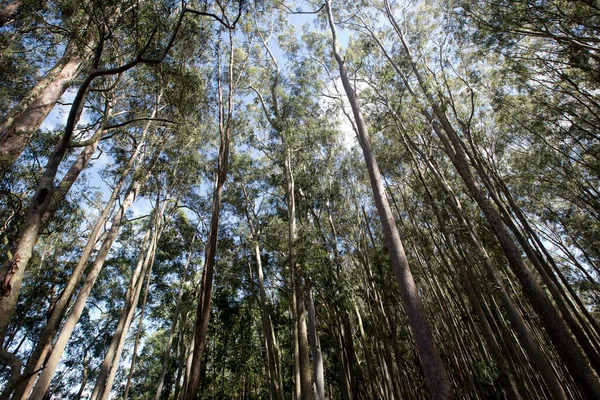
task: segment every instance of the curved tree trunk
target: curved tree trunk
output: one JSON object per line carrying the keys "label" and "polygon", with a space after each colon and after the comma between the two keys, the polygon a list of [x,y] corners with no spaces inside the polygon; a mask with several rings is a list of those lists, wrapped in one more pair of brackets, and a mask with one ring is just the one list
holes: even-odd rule
{"label": "curved tree trunk", "polygon": [[67,150],[83,105],[87,90],[93,79],[91,74],[80,87],[70,111],[64,133],[49,158],[46,167],[31,201],[26,216],[23,230],[18,242],[13,259],[5,262],[0,270],[0,341],[4,338],[16,305],[24,273],[30,259],[42,225],[42,219],[49,207],[55,191],[54,182],[60,164]]}

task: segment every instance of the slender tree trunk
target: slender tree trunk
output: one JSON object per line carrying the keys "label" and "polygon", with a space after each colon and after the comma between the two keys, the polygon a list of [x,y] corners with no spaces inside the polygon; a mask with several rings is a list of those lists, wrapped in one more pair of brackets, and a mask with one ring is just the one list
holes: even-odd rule
{"label": "slender tree trunk", "polygon": [[302,391],[300,373],[300,357],[298,341],[298,324],[296,323],[297,317],[297,311],[296,307],[297,301],[295,287],[295,274],[294,270],[290,268],[290,295],[291,299],[290,312],[292,320],[292,325],[291,329],[292,333],[293,360],[294,376],[294,385],[293,400],[300,400]]}
{"label": "slender tree trunk", "polygon": [[177,373],[175,380],[175,390],[172,396],[168,396],[168,400],[179,400],[179,396],[183,387],[182,377],[185,375],[187,355],[188,350],[185,345],[185,323],[187,314],[182,315],[182,320],[180,324],[179,341],[179,359]]}
{"label": "slender tree trunk", "polygon": [[[145,235],[136,267],[133,272],[129,286],[126,293],[125,303],[122,314],[106,354],[100,368],[94,389],[89,400],[96,400],[103,399],[110,394],[112,387],[111,376],[114,379],[125,343],[126,338],[132,321],[133,321],[144,281],[148,282],[148,277],[151,270],[158,240],[161,234],[163,209],[159,209],[157,204]],[[151,234],[151,239],[147,249],[146,246]]]}
{"label": "slender tree trunk", "polygon": [[528,298],[543,322],[558,353],[586,398],[593,399],[600,398],[600,384],[596,376],[573,339],[567,326],[554,307],[549,298],[523,260],[514,239],[508,231],[498,211],[491,203],[473,176],[465,154],[464,145],[450,122],[430,91],[415,62],[401,30],[394,18],[388,3],[386,2],[386,14],[411,60],[411,68],[428,103],[432,108],[439,124],[424,110],[425,117],[431,122],[435,132],[442,142],[445,151],[469,191],[481,209],[503,249],[515,274],[519,280]]}
{"label": "slender tree trunk", "polygon": [[[8,380],[5,384],[7,388],[11,388],[18,384],[21,375],[22,361],[18,357],[4,349],[0,347],[0,362],[10,368],[10,376]],[[5,390],[0,397],[0,399],[4,400],[8,399],[10,395],[10,391]]]}
{"label": "slender tree trunk", "polygon": [[[155,395],[154,400],[159,400],[162,392],[170,358],[172,344],[176,329],[179,317],[184,290],[184,285],[187,279],[187,271],[193,255],[193,250],[196,236],[195,233],[192,239],[188,257],[184,266],[180,286],[178,292],[175,311],[174,311],[168,339],[164,350],[160,376]],[[125,395],[123,400],[126,400]],[[183,320],[181,324],[183,326]]]}
{"label": "slender tree trunk", "polygon": [[369,383],[371,390],[371,398],[376,398],[379,394],[377,387],[377,383],[378,377],[375,372],[374,365],[371,352],[368,346],[367,338],[364,329],[362,320],[358,306],[354,303],[354,307],[358,320],[358,324],[362,346],[367,367],[369,374]]}
{"label": "slender tree trunk", "polygon": [[333,335],[335,339],[337,347],[337,353],[339,373],[341,388],[342,399],[347,400],[352,400],[351,386],[346,367],[346,363],[344,351],[342,334],[342,330],[340,326],[334,326],[333,331]]}
{"label": "slender tree trunk", "polygon": [[[136,364],[139,344],[140,337],[142,332],[148,293],[150,284],[151,273],[156,251],[156,245],[155,245],[146,277],[146,282],[138,326],[134,342],[134,346],[129,370],[128,377],[123,396],[123,400],[127,400],[132,383],[132,379]],[[102,396],[102,400],[108,400],[114,381],[120,359],[120,354],[113,359],[113,364],[107,382],[106,387]],[[171,342],[169,345],[173,342],[171,337]],[[122,336],[125,338],[126,334]]]}
{"label": "slender tree trunk", "polygon": [[[31,257],[42,223],[42,219],[50,204],[55,191],[54,182],[59,166],[63,159],[69,146],[77,123],[83,109],[88,90],[95,79],[101,76],[108,76],[123,73],[133,68],[140,63],[147,64],[158,64],[165,58],[173,42],[172,40],[167,48],[158,59],[146,59],[140,54],[131,61],[115,68],[101,69],[99,67],[104,47],[104,41],[102,40],[96,45],[92,63],[92,69],[79,87],[74,99],[67,120],[64,133],[58,142],[49,158],[26,215],[23,231],[16,247],[15,256],[4,263],[0,269],[0,341],[3,341],[8,326],[13,315],[26,266]],[[174,32],[175,36],[180,26],[184,13],[182,13]],[[119,15],[114,9],[111,15]]]}
{"label": "slender tree trunk", "polygon": [[469,300],[477,315],[485,341],[499,370],[502,383],[507,395],[511,399],[519,400],[521,398],[512,375],[502,354],[499,346],[484,313],[471,280],[471,276],[465,267],[466,261],[459,253],[455,245],[452,237],[443,218],[440,210],[426,182],[414,156],[409,146],[406,147],[410,155],[418,175],[418,177],[425,190],[431,206],[444,236],[447,244],[456,266],[458,266]]}
{"label": "slender tree trunk", "polygon": [[512,268],[537,313],[541,318],[559,355],[568,368],[571,374],[586,397],[590,399],[600,398],[600,385],[597,378],[574,341],[567,327],[548,297],[522,259],[520,252],[502,221],[501,217],[477,184],[471,173],[457,136],[453,133],[448,133],[449,127],[444,129],[452,143],[452,145],[438,128],[437,133],[441,137],[446,150],[461,177],[483,212],[505,252]]}
{"label": "slender tree trunk", "polygon": [[195,325],[194,330],[192,336],[188,352],[186,359],[185,367],[184,378],[180,395],[178,398],[180,400],[185,400],[187,396],[187,389],[189,384],[190,376],[192,368],[192,364],[194,352],[195,338],[196,333],[195,330]]}
{"label": "slender tree trunk", "polygon": [[[70,299],[76,284],[79,282],[91,250],[86,246],[82,258],[74,270],[65,288],[53,306],[47,323],[26,365],[22,379],[15,391],[13,398],[18,399],[31,390],[35,377],[32,373],[40,368],[58,328],[58,325],[64,316],[66,305]],[[41,222],[44,227],[54,215],[57,207],[63,200],[76,179],[87,164],[95,151],[105,125],[104,122],[97,132],[99,138],[84,149],[75,161],[57,188],[48,208],[44,214]],[[106,212],[101,224],[97,223],[90,238],[94,244],[99,231],[108,215],[109,207]],[[115,198],[119,191],[113,191],[113,195]],[[13,389],[7,386],[5,392]],[[113,202],[109,202],[111,207]]]}
{"label": "slender tree trunk", "polygon": [[[23,230],[19,239],[13,259],[7,260],[0,269],[0,342],[3,341],[8,326],[13,315],[25,270],[30,259],[42,225],[42,219],[49,207],[55,191],[54,182],[59,166],[63,159],[69,146],[75,127],[79,119],[89,87],[95,78],[105,73],[98,70],[89,74],[79,88],[75,97],[67,119],[65,131],[50,156],[31,201],[25,218]],[[99,63],[102,52],[102,46],[98,45],[94,58],[94,66]]]}
{"label": "slender tree trunk", "polygon": [[[216,252],[222,195],[222,188],[226,174],[226,168],[224,174],[218,173],[217,184],[215,190],[213,204],[213,209],[210,228],[205,257],[205,263],[202,275],[201,284],[201,291],[198,303],[196,315],[196,333],[194,341],[194,348],[192,364],[186,397],[187,400],[197,400],[203,362],[203,356],[210,316],[210,308],[212,297],[213,277]],[[219,164],[226,167],[229,154],[221,151]]]}
{"label": "slender tree trunk", "polygon": [[[218,83],[219,109],[219,124],[220,144],[219,149],[216,181],[214,190],[212,214],[205,255],[205,262],[201,281],[200,294],[196,311],[194,346],[192,362],[186,396],[186,400],[197,400],[203,364],[203,353],[207,335],[210,316],[210,309],[212,298],[213,278],[217,247],[221,205],[222,199],[222,189],[227,177],[230,151],[230,133],[232,121],[234,85],[233,70],[233,45],[232,34],[230,30],[230,47],[228,71],[228,79],[229,93],[226,107],[223,96],[222,86],[219,78]],[[218,64],[220,68],[220,57]]]}
{"label": "slender tree trunk", "polygon": [[313,363],[313,376],[315,400],[325,400],[325,390],[323,360],[320,343],[317,332],[316,317],[316,312],[314,302],[314,298],[310,284],[307,289],[308,295],[308,327],[310,346]]}
{"label": "slender tree trunk", "polygon": [[[48,321],[27,363],[23,374],[24,378],[19,384],[12,398],[17,399],[24,397],[32,388],[35,378],[33,371],[38,371],[50,348],[52,340],[65,313],[67,304],[70,300],[76,285],[80,279],[98,234],[106,219],[114,201],[122,185],[118,185],[94,229],[84,251],[65,288],[51,308]],[[72,165],[57,187],[43,216],[41,222],[42,226],[46,226],[53,217],[57,208],[64,200],[67,194],[80,174],[86,167],[95,151],[100,140],[101,140],[110,110],[110,105],[107,101],[104,119],[101,125],[94,134],[95,140],[84,148]],[[121,177],[121,182],[125,175],[129,173],[128,169]],[[13,389],[6,387],[5,392]],[[38,234],[36,242],[40,239]]]}
{"label": "slender tree trunk", "polygon": [[77,400],[81,399],[82,396],[84,391],[87,384],[89,372],[88,348],[86,347],[84,350],[82,365],[83,372],[82,373],[82,381],[81,381],[79,390],[75,398]]}
{"label": "slender tree trunk", "polygon": [[[597,373],[600,369],[600,362],[598,335],[600,328],[595,320],[558,267],[524,214],[513,198],[501,177],[494,174],[493,178],[499,185],[505,197],[508,201],[508,206],[517,218],[526,234],[517,236],[519,243],[524,243],[531,248],[527,254],[531,254],[537,259],[539,264],[538,269],[544,269],[551,280],[555,289],[550,292],[563,313],[567,313],[566,321],[573,331],[580,344],[592,362]],[[567,308],[571,309],[581,324],[581,329],[573,318]],[[511,221],[510,227],[513,231],[518,229],[517,224]],[[526,235],[532,240],[533,244],[524,239]],[[505,220],[511,216],[506,212]],[[590,331],[589,324],[595,331]],[[482,167],[480,173],[484,173]],[[565,293],[565,288],[569,294]],[[577,306],[573,305],[572,300]]]}
{"label": "slender tree trunk", "polygon": [[[133,168],[139,156],[144,143],[144,134],[131,156],[112,192],[90,235],[78,262],[73,271],[65,288],[56,302],[47,323],[42,332],[34,350],[25,367],[24,374],[28,376],[41,368],[52,345],[53,340],[66,313],[67,309],[81,279],[100,234],[127,177]],[[35,375],[33,375],[20,384],[13,395],[13,399],[26,400],[35,382]],[[75,169],[79,170],[81,162],[85,162],[80,157],[75,162],[59,186],[57,191],[64,192],[63,182],[70,179],[70,173]],[[50,218],[48,212],[44,215],[46,222]],[[81,154],[90,155],[87,148]]]}
{"label": "slender tree trunk", "polygon": [[[310,400],[312,397],[312,389],[309,354],[308,334],[306,320],[306,315],[302,270],[300,266],[296,261],[295,252],[296,228],[296,211],[295,206],[294,183],[291,155],[291,149],[288,147],[283,139],[285,148],[284,163],[284,173],[286,196],[288,212],[288,240],[289,264],[290,272],[294,272],[290,282],[295,298],[295,304],[294,323],[296,327],[296,341],[298,349],[298,367],[297,369],[300,387],[300,391],[298,400]],[[298,387],[298,380],[296,384]]]}
{"label": "slender tree trunk", "polygon": [[341,80],[353,112],[358,132],[358,137],[368,169],[375,202],[382,224],[393,267],[401,290],[401,295],[418,351],[420,356],[431,397],[437,399],[448,399],[453,397],[452,388],[439,354],[434,343],[433,336],[425,317],[425,312],[419,298],[414,280],[404,250],[393,215],[386,197],[378,165],[373,152],[366,124],[363,118],[359,103],[347,73],[343,58],[339,52],[336,31],[329,3],[326,4],[329,22],[333,38],[333,47],[334,55],[339,67]]}
{"label": "slender tree trunk", "polygon": [[[522,315],[514,301],[509,295],[499,275],[482,243],[479,239],[471,222],[466,220],[463,210],[459,201],[453,193],[451,188],[425,154],[419,153],[427,165],[429,170],[439,183],[449,199],[449,204],[454,214],[465,230],[471,243],[473,244],[484,266],[486,274],[492,285],[497,288],[502,303],[505,308],[509,320],[517,335],[519,341],[531,359],[537,370],[542,376],[545,383],[555,399],[563,399],[567,398],[565,393],[551,366],[542,351],[539,345],[535,340]],[[418,151],[415,144],[413,143],[405,136],[411,146]]]}
{"label": "slender tree trunk", "polygon": [[63,326],[52,351],[46,363],[46,366],[35,385],[32,393],[30,397],[31,400],[42,400],[50,385],[52,378],[73,331],[84,309],[93,286],[97,278],[101,271],[109,251],[117,236],[122,221],[126,212],[134,201],[142,185],[142,181],[138,180],[131,184],[117,214],[114,218],[109,232],[100,249],[83,285],[78,294],[74,304]]}
{"label": "slender tree trunk", "polygon": [[253,239],[254,245],[254,254],[257,267],[257,273],[259,289],[259,302],[261,310],[261,317],[263,332],[266,344],[268,370],[269,374],[270,382],[269,386],[270,390],[270,395],[273,400],[279,400],[283,398],[282,385],[278,378],[278,371],[280,367],[278,364],[278,353],[276,350],[274,342],[274,334],[270,316],[268,299],[264,283],[264,275],[262,265],[258,233],[255,229],[253,221],[250,215],[250,204],[247,192],[244,186],[242,186],[245,200],[245,212]]}

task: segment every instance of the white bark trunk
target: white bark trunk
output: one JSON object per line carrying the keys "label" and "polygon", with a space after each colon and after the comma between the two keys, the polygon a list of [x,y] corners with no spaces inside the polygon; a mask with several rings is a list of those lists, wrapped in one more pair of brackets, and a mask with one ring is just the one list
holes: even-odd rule
{"label": "white bark trunk", "polygon": [[30,397],[31,400],[42,400],[44,395],[49,387],[61,357],[80,317],[87,302],[88,298],[97,278],[101,271],[105,260],[112,245],[117,236],[121,223],[127,211],[137,196],[141,185],[141,181],[136,181],[131,186],[117,214],[114,219],[109,233],[102,246],[90,271],[64,324],[44,369],[41,374],[36,384]]}

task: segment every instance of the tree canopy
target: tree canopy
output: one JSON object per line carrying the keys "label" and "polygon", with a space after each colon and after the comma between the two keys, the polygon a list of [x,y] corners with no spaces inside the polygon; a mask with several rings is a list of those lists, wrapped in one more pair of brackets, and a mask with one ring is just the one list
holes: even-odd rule
{"label": "tree canopy", "polygon": [[0,399],[297,399],[600,399],[600,6],[596,1],[330,0],[316,1],[199,0],[1,0],[0,11]]}

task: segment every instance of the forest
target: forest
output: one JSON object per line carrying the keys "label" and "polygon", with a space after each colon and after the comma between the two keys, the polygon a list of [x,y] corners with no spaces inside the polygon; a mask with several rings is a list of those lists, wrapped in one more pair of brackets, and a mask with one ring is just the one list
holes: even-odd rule
{"label": "forest", "polygon": [[460,399],[600,399],[600,2],[589,0],[0,0],[0,400],[107,399],[182,400],[213,399],[325,400]]}

